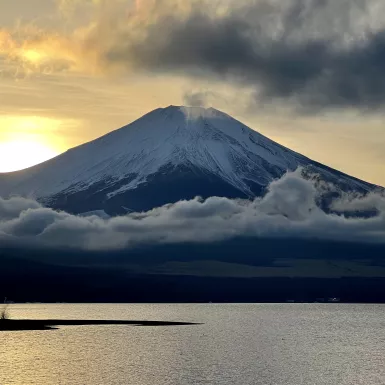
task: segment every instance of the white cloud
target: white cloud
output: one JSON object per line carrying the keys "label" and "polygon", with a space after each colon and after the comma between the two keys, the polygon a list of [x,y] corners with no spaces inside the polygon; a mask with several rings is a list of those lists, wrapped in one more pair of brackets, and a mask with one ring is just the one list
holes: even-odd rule
{"label": "white cloud", "polygon": [[314,182],[303,179],[298,171],[286,175],[271,184],[265,197],[250,201],[213,197],[204,201],[198,198],[190,201],[182,201],[157,208],[152,211],[105,219],[95,215],[85,216],[77,216],[43,207],[34,201],[18,198],[7,200],[0,199],[0,239],[55,247],[69,247],[94,250],[102,250],[128,248],[140,244],[177,243],[182,242],[206,242],[219,241],[241,236],[318,239],[385,243],[385,212],[384,197],[375,195],[364,197],[344,197],[340,203],[335,202],[334,207],[344,207],[348,198],[350,207],[373,208],[378,209],[378,215],[371,217],[349,217],[323,212],[316,204],[319,191]]}

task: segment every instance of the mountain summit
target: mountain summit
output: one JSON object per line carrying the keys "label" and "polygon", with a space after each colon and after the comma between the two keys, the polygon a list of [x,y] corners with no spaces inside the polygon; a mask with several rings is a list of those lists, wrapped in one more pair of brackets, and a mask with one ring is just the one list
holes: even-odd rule
{"label": "mountain summit", "polygon": [[260,134],[224,113],[214,109],[172,106],[154,110],[136,121],[93,141],[74,148],[49,161],[22,171],[0,175],[0,196],[19,195],[33,197],[52,207],[74,213],[82,213],[101,209],[113,215],[150,209],[161,205],[195,197],[223,196],[233,198],[251,198],[262,194],[268,184],[288,171],[302,166],[320,175],[323,179],[333,182],[342,189],[364,192],[372,190],[374,186],[322,165],[284,147]]}

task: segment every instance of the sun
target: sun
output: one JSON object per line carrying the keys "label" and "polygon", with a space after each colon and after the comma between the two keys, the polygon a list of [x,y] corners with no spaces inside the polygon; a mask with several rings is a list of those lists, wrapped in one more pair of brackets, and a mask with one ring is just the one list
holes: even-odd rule
{"label": "sun", "polygon": [[43,143],[32,140],[14,140],[6,142],[0,143],[0,172],[11,172],[27,168],[50,159],[58,155],[59,154]]}
{"label": "sun", "polygon": [[22,52],[22,57],[33,64],[37,64],[41,62],[44,58],[45,56],[40,52],[36,50],[30,49]]}
{"label": "sun", "polygon": [[65,151],[68,147],[65,141],[60,133],[77,126],[77,122],[58,119],[47,117],[37,116],[0,115],[0,172],[11,172],[27,168],[43,162],[52,158]]}

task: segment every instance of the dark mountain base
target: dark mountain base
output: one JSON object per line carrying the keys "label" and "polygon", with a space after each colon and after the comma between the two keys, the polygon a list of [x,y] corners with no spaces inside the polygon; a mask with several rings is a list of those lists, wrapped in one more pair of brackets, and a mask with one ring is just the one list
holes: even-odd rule
{"label": "dark mountain base", "polygon": [[[92,211],[103,210],[108,214],[112,216],[127,214],[129,212],[137,212],[148,211],[166,204],[175,203],[181,200],[191,200],[198,196],[204,199],[215,196],[233,199],[252,199],[265,194],[267,186],[259,185],[249,180],[245,181],[249,189],[248,195],[217,175],[198,168],[191,164],[178,166],[168,165],[163,167],[155,174],[149,176],[145,182],[138,185],[135,189],[123,191],[117,195],[107,195],[131,183],[138,175],[131,174],[117,181],[110,178],[93,184],[84,190],[79,190],[78,186],[71,186],[71,188],[51,197],[48,201],[42,200],[42,203],[54,209],[61,210],[74,214],[79,214]],[[306,177],[311,177],[315,174],[320,174],[320,179],[339,187],[341,191],[352,192],[352,187],[346,180],[347,176],[337,171],[331,171],[328,167],[315,163],[317,167],[308,166],[302,174]],[[324,194],[318,203],[321,208],[328,212],[330,203],[340,195],[337,191]],[[363,183],[349,176],[350,183],[357,183],[354,192],[364,194],[365,190],[360,187]],[[274,170],[274,174],[277,179],[283,176],[285,171]],[[368,190],[371,185],[367,185]]]}
{"label": "dark mountain base", "polygon": [[[132,211],[138,212],[151,210],[155,207],[159,207],[169,203],[175,203],[182,199],[190,200],[198,196],[205,198],[213,196],[221,196],[231,198],[249,198],[246,194],[225,181],[216,175],[197,168],[192,165],[188,167],[183,165],[176,167],[168,165],[149,177],[147,181],[133,190],[128,190],[106,199],[107,194],[129,184],[137,175],[130,175],[123,179],[116,182],[108,180],[94,184],[86,190],[72,193],[66,191],[51,198],[48,204],[52,208],[66,211],[75,214],[102,209],[111,216],[125,214]],[[262,187],[254,184],[252,192],[256,195],[260,195]]]}

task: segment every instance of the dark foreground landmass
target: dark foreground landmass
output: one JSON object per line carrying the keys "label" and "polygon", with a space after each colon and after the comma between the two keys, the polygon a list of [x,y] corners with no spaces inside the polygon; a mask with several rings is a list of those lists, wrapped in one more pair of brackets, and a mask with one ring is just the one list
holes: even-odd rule
{"label": "dark foreground landmass", "polygon": [[330,298],[339,298],[341,302],[385,303],[385,245],[332,242],[312,240],[278,240],[243,238],[229,241],[207,244],[185,244],[146,246],[120,251],[90,251],[33,249],[20,247],[0,247],[0,299],[5,297],[15,302],[66,302],[71,303],[88,302],[111,303],[164,302],[281,302],[290,301],[303,302],[326,301]]}
{"label": "dark foreground landmass", "polygon": [[143,326],[147,327],[152,326],[181,326],[198,325],[197,323],[181,322],[155,321],[151,321],[133,320],[129,321],[117,320],[17,320],[8,319],[4,320],[0,320],[0,331],[21,331],[44,330],[50,330],[55,329],[59,326],[88,326],[111,325],[124,325]]}

